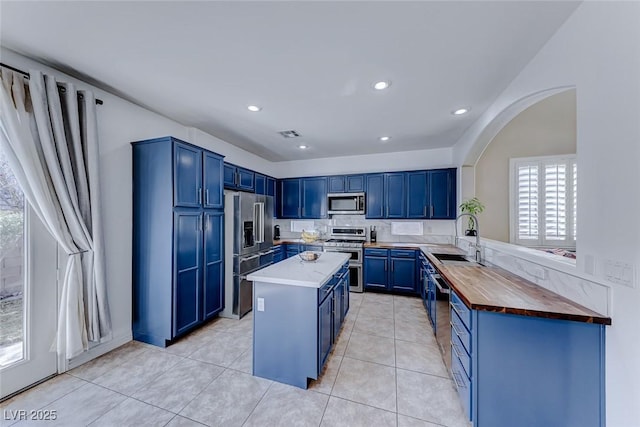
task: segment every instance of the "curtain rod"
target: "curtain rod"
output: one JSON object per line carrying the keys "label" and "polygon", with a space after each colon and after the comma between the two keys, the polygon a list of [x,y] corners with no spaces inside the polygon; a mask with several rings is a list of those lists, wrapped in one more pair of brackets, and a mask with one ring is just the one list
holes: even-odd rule
{"label": "curtain rod", "polygon": [[[30,78],[30,74],[27,72],[8,65],[0,62],[0,66],[11,70],[21,74],[25,76],[24,77],[28,79]],[[99,105],[103,105],[103,100],[99,99],[96,98],[95,103]]]}

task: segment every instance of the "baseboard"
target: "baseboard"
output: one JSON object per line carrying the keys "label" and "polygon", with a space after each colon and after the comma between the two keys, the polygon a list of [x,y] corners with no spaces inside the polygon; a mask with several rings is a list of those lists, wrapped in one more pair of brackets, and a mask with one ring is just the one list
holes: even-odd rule
{"label": "baseboard", "polygon": [[87,351],[76,357],[67,361],[65,370],[58,373],[61,373],[70,370],[92,360],[117,348],[132,340],[132,334],[130,330],[128,332],[120,335],[107,342],[101,343],[91,348]]}

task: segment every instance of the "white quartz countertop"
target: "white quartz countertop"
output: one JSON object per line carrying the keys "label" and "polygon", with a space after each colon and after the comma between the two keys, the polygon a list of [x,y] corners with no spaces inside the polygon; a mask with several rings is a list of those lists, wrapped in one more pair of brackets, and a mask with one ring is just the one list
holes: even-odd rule
{"label": "white quartz countertop", "polygon": [[349,254],[334,252],[321,253],[320,258],[313,262],[304,262],[297,256],[292,257],[252,273],[247,276],[248,280],[256,282],[272,283],[296,286],[320,288],[332,275],[336,273],[345,262],[350,258]]}

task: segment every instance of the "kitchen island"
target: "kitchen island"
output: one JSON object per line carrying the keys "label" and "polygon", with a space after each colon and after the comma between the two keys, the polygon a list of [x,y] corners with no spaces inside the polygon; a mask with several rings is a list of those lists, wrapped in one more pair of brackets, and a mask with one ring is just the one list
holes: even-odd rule
{"label": "kitchen island", "polygon": [[317,379],[320,374],[340,330],[349,307],[349,274],[348,265],[349,255],[341,253],[321,253],[320,258],[313,262],[302,261],[298,256],[287,259],[251,274],[246,278],[254,282],[253,305],[253,375],[307,389],[308,378]]}

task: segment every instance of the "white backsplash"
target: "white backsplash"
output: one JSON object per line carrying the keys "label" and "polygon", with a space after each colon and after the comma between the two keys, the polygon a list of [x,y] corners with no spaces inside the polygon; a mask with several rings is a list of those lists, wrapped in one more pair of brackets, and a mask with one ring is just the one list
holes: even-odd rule
{"label": "white backsplash", "polygon": [[[372,225],[376,227],[378,242],[431,243],[451,244],[454,231],[454,220],[411,220],[410,223],[421,223],[423,232],[422,235],[398,235],[392,234],[392,222],[400,222],[396,220],[377,220],[365,219],[365,215],[336,215],[329,219],[319,219],[313,220],[314,226],[321,234],[321,239],[328,239],[329,227],[338,225],[343,226],[363,226],[367,228],[367,241],[369,241],[369,234]],[[279,225],[281,232],[281,238],[286,239],[295,239],[300,238],[300,232],[293,232],[291,225],[293,220],[274,219],[274,225]]]}

